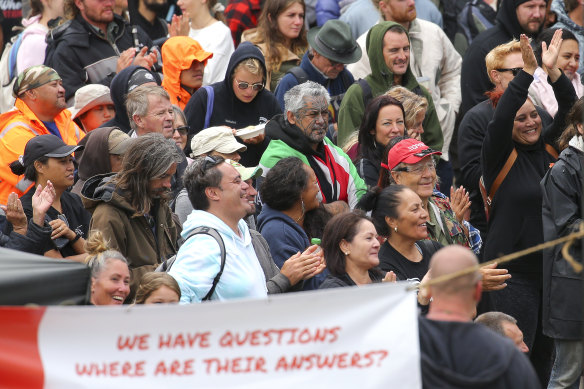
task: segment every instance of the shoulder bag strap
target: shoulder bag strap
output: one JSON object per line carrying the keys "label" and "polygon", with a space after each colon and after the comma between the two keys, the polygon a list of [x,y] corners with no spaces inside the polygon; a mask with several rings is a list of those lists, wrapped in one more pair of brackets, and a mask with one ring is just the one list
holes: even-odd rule
{"label": "shoulder bag strap", "polygon": [[207,107],[205,117],[204,127],[203,129],[209,128],[211,115],[212,115],[214,104],[214,90],[212,86],[208,85],[207,86],[203,86],[207,93]]}
{"label": "shoulder bag strap", "polygon": [[506,177],[510,170],[516,160],[518,154],[514,147],[505,164],[497,176],[489,192],[489,199],[491,202],[498,189]]}

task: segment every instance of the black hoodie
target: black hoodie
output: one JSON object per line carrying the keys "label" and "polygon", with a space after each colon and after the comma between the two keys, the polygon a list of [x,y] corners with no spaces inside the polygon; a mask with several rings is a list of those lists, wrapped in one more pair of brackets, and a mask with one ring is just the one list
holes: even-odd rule
{"label": "black hoodie", "polygon": [[454,389],[458,388],[489,389],[501,389],[505,388],[514,389],[536,389],[541,387],[538,379],[532,366],[527,357],[516,348],[511,341],[493,332],[482,325],[470,322],[453,322],[429,320],[421,317],[418,318],[423,388],[445,388]]}
{"label": "black hoodie", "polygon": [[[149,70],[141,66],[131,65],[119,72],[113,79],[110,85],[110,94],[115,107],[115,117],[109,121],[101,125],[100,127],[117,127],[126,133],[130,132],[131,128],[125,104],[126,96],[128,92],[128,83],[131,77],[136,70],[140,69]],[[161,85],[161,81],[157,72],[150,72],[153,76],[158,85]]]}
{"label": "black hoodie", "polygon": [[[275,115],[282,112],[275,96],[269,91],[264,89],[258,93],[254,100],[249,103],[242,102],[234,94],[232,86],[232,78],[235,67],[244,60],[250,58],[257,58],[266,72],[265,59],[259,48],[248,42],[242,42],[234,52],[230,59],[224,80],[211,85],[214,91],[213,111],[210,118],[209,127],[218,126],[226,126],[236,129],[240,129],[251,125],[255,125],[267,122]],[[207,108],[207,92],[204,88],[200,88],[193,95],[187,104],[184,110],[190,130],[190,137],[203,130]],[[247,144],[247,150],[241,154],[242,158],[240,163],[245,166],[257,166],[259,161],[269,142],[268,136],[262,143],[257,145]],[[189,140],[185,151],[187,155],[191,153]]]}
{"label": "black hoodie", "polygon": [[485,56],[494,48],[513,39],[519,39],[520,35],[523,31],[517,19],[516,12],[516,8],[528,0],[507,0],[502,1],[496,19],[496,25],[478,35],[472,42],[467,50],[462,64],[461,75],[461,81],[462,101],[459,114],[460,118],[471,108],[480,102],[486,99],[484,93],[490,90],[494,87],[490,81],[486,69]]}

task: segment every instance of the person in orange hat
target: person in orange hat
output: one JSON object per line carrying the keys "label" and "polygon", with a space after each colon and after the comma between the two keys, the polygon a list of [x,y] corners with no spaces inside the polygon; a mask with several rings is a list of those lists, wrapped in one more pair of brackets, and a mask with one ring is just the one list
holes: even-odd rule
{"label": "person in orange hat", "polygon": [[183,111],[187,103],[193,93],[202,86],[203,80],[203,72],[209,58],[212,58],[213,53],[204,51],[199,43],[195,40],[189,37],[183,36],[175,36],[167,40],[162,48],[163,72],[164,77],[162,84],[163,88],[168,92],[171,98],[171,103],[178,105]]}

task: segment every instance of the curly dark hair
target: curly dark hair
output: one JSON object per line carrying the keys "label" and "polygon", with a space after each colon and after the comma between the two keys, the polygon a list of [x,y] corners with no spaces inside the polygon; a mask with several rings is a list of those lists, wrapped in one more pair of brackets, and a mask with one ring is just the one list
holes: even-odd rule
{"label": "curly dark hair", "polygon": [[288,157],[278,161],[274,167],[268,172],[260,188],[260,195],[263,202],[273,209],[280,211],[288,210],[294,206],[301,198],[302,193],[307,187],[309,176],[304,167],[304,163],[297,157]]}

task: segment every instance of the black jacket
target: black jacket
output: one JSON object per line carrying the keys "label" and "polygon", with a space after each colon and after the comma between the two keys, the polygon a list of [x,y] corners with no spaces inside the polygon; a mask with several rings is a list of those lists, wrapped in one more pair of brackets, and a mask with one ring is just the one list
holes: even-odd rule
{"label": "black jacket", "polygon": [[[30,218],[28,225],[26,235],[22,235],[12,231],[4,233],[5,232],[0,231],[0,247],[26,252],[34,254],[43,255],[45,250],[44,249],[47,245],[51,243],[51,236],[52,228],[47,224],[41,227],[36,224]],[[3,219],[0,224],[6,223],[6,218],[3,214],[0,219]]]}
{"label": "black jacket", "polygon": [[[543,262],[543,332],[553,338],[568,340],[582,340],[583,333],[582,329],[584,313],[583,306],[583,275],[575,272],[571,266],[563,257],[561,252],[562,246],[558,245],[544,251]],[[579,230],[579,224],[583,221],[581,208],[584,165],[584,154],[579,150],[570,146],[561,153],[558,160],[545,176],[541,183],[543,195],[543,232],[545,241],[553,240]],[[577,242],[570,247],[570,253],[578,262],[582,263],[581,243]]]}
{"label": "black jacket", "polygon": [[[242,42],[234,52],[230,59],[224,80],[211,85],[214,91],[213,111],[210,118],[209,127],[216,126],[227,126],[238,130],[247,126],[265,123],[275,115],[282,112],[275,96],[269,91],[263,88],[250,103],[241,102],[234,94],[232,86],[232,76],[236,66],[246,58],[255,58],[259,60],[265,70],[265,59],[259,48],[250,43]],[[207,92],[204,88],[200,88],[193,95],[187,104],[184,110],[190,130],[190,137],[203,130],[207,108]],[[259,161],[269,142],[268,136],[262,143],[257,145],[247,144],[247,150],[241,154],[241,164],[245,166],[257,166]],[[184,152],[190,154],[190,140]]]}
{"label": "black jacket", "polygon": [[[332,288],[352,286],[356,286],[356,284],[347,273],[340,276],[335,276],[330,273],[327,277],[319,287],[319,289],[327,289]],[[381,282],[385,276],[386,272],[382,271],[377,268],[373,268],[368,271],[370,277],[373,283],[377,283]]]}
{"label": "black jacket", "polygon": [[[146,68],[139,66],[132,65],[119,72],[113,79],[110,86],[110,94],[115,107],[115,117],[101,126],[102,127],[117,127],[126,133],[130,132],[131,128],[125,104],[126,96],[128,92],[128,83],[131,77],[136,70],[141,69],[147,70]],[[157,72],[150,72],[152,75],[155,82],[159,85],[161,85],[161,81]]]}
{"label": "black jacket", "polygon": [[493,88],[493,84],[489,80],[486,69],[485,57],[492,49],[501,44],[506,43],[513,39],[518,39],[523,32],[516,15],[516,9],[524,0],[508,0],[502,2],[498,11],[495,26],[479,34],[472,42],[465,54],[461,70],[461,84],[462,100],[459,113],[462,118],[467,111],[481,101],[486,99],[484,93]]}
{"label": "black jacket", "polygon": [[[544,129],[538,141],[532,145],[525,145],[513,141],[512,132],[516,113],[526,100],[529,86],[534,78],[522,70],[511,82],[498,103],[492,120],[489,124],[482,148],[481,159],[482,173],[487,193],[515,147],[518,157],[492,200],[491,216],[489,222],[489,232],[484,251],[484,259],[489,260],[539,244],[543,242],[542,207],[542,195],[539,183],[554,159],[545,149],[545,143],[553,144],[564,129],[565,116],[576,99],[576,94],[570,82],[564,74],[552,85],[559,107],[551,128]],[[507,264],[507,268],[511,273],[517,272],[539,277],[542,270],[542,252],[537,252]]]}
{"label": "black jacket", "polygon": [[[110,43],[106,38],[99,35],[94,27],[85,21],[79,14],[77,17],[52,30],[47,37],[47,46],[45,60],[45,64],[55,69],[62,78],[67,101],[73,98],[77,89],[87,84],[97,83],[109,86],[116,71],[117,61],[121,52],[134,46],[134,39],[131,26],[124,21],[118,15],[114,15],[114,19],[117,29],[114,33],[114,44]],[[137,37],[140,43],[152,47],[152,41],[141,28],[137,27]]]}
{"label": "black jacket", "polygon": [[527,357],[520,352],[511,341],[476,323],[465,322],[436,321],[418,317],[421,360],[422,383],[424,389],[446,388],[455,389],[461,388],[486,389],[536,389],[541,387],[538,379],[532,366]]}
{"label": "black jacket", "polygon": [[[470,223],[481,232],[482,239],[486,242],[487,234],[487,222],[483,206],[483,201],[479,189],[479,180],[482,173],[481,168],[481,151],[488,124],[492,120],[495,110],[490,100],[486,100],[479,103],[468,111],[460,123],[458,137],[458,151],[460,167],[460,179],[459,183],[470,193],[471,209]],[[536,107],[542,121],[543,129],[551,125],[553,118],[542,108]]]}

